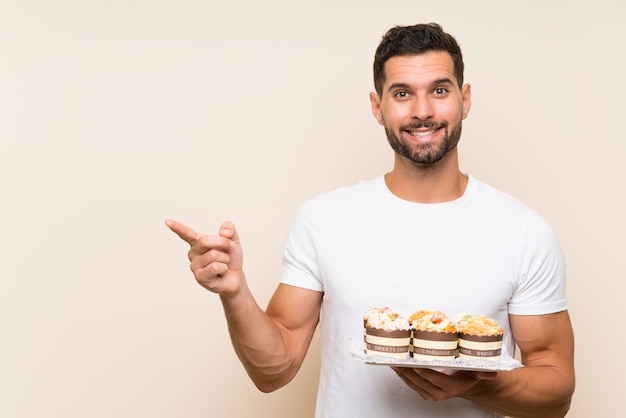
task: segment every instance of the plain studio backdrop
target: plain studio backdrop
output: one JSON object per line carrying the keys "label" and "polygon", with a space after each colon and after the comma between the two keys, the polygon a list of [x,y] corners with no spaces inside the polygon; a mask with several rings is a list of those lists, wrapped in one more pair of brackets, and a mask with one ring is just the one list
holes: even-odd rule
{"label": "plain studio backdrop", "polygon": [[305,417],[313,415],[319,363],[319,336],[315,339],[303,368],[292,384],[272,394],[262,394],[253,387],[231,348],[219,298],[197,285],[189,270],[186,245],[162,224],[171,217],[213,234],[224,219],[236,222],[244,248],[247,278],[261,306],[265,306],[280,277],[283,244],[295,211],[304,200],[331,189],[382,174],[392,167],[392,153],[369,108],[373,53],[383,33],[393,25],[436,21],[458,38],[466,58],[466,81],[472,85],[473,105],[460,142],[461,169],[525,201],[550,221],[559,234],[568,262],[568,303],[576,334],[577,388],[570,416],[576,418],[620,416],[624,375],[621,285],[626,272],[624,159],[626,148],[624,132],[626,5],[619,0],[493,2],[483,1],[218,1],[2,0],[0,10],[0,416],[10,418],[245,417]]}

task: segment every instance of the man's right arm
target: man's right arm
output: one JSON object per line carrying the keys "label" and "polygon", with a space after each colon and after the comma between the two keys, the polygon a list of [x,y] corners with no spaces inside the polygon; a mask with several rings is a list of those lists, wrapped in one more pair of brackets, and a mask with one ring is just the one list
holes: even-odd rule
{"label": "man's right arm", "polygon": [[278,286],[265,312],[259,307],[248,287],[242,268],[243,256],[239,238],[232,223],[227,222],[222,225],[218,235],[201,235],[184,225],[168,219],[165,224],[182,239],[190,245],[189,256],[191,269],[198,283],[209,290],[220,295],[234,348],[248,374],[259,390],[266,392],[270,392],[283,386],[293,379],[302,364],[318,322],[323,293],[282,284]]}
{"label": "man's right arm", "polygon": [[285,385],[294,378],[304,359],[318,322],[322,296],[321,292],[280,284],[276,290],[265,313],[259,308],[246,285],[237,296],[231,298],[221,297],[232,342],[236,352],[250,377],[259,390],[263,392],[271,392]]}

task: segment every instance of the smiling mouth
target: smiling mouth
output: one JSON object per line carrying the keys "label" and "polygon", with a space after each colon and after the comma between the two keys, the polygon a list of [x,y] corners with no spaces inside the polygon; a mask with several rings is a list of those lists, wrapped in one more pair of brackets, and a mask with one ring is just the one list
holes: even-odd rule
{"label": "smiling mouth", "polygon": [[427,131],[409,131],[411,130],[406,131],[409,135],[420,138],[428,137],[428,136],[432,135],[437,132],[440,128],[436,129],[432,129]]}
{"label": "smiling mouth", "polygon": [[434,139],[437,135],[445,126],[438,126],[416,127],[410,127],[404,130],[405,133],[411,137],[415,141],[424,142],[428,142]]}

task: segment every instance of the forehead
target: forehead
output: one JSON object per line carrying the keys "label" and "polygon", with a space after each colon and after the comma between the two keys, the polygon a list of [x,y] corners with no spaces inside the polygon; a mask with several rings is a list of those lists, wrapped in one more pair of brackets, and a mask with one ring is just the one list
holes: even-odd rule
{"label": "forehead", "polygon": [[417,55],[409,55],[395,56],[389,59],[385,64],[385,82],[384,89],[391,85],[400,83],[410,85],[428,85],[438,80],[447,79],[455,81],[454,64],[450,55],[444,51],[431,51]]}

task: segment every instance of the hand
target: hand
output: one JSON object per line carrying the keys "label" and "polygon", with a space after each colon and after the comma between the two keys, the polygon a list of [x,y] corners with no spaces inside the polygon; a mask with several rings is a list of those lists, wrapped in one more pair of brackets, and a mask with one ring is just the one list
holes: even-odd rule
{"label": "hand", "polygon": [[188,256],[190,263],[190,267],[198,283],[207,289],[223,296],[233,296],[241,289],[244,279],[242,268],[243,254],[238,235],[233,224],[229,222],[222,223],[218,235],[201,235],[190,228],[176,221],[168,219],[164,223],[182,239],[190,245]]}
{"label": "hand", "polygon": [[424,399],[430,401],[439,401],[455,397],[463,396],[476,387],[482,381],[486,379],[492,379],[497,376],[497,372],[467,371],[457,371],[451,374],[442,373],[431,369],[421,368],[415,368],[391,367],[404,382]]}

